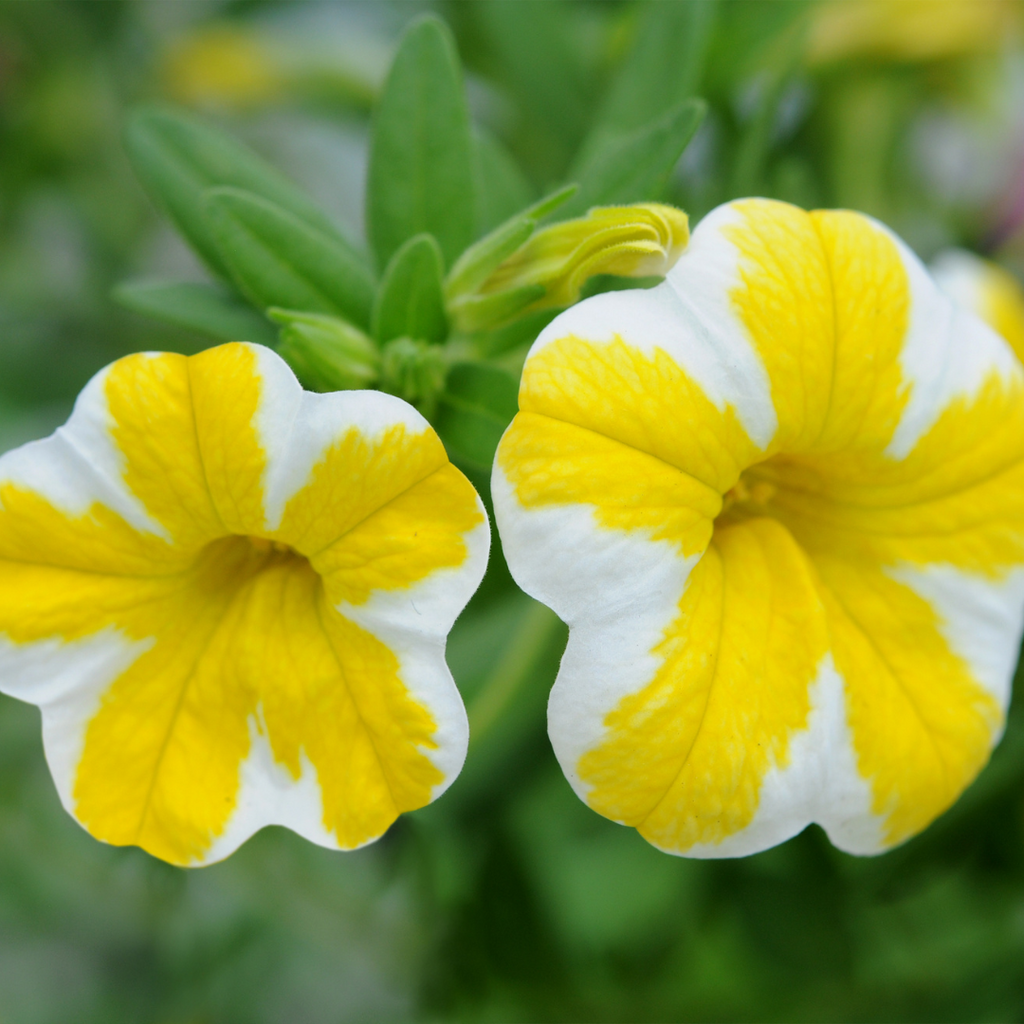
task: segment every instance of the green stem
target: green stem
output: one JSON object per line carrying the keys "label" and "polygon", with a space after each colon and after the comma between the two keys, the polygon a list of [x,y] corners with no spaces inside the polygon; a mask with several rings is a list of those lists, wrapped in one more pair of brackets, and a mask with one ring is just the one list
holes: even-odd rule
{"label": "green stem", "polygon": [[526,682],[536,662],[561,625],[561,621],[550,609],[538,602],[531,602],[503,654],[470,703],[468,709],[471,748],[477,745],[500,717],[522,685]]}

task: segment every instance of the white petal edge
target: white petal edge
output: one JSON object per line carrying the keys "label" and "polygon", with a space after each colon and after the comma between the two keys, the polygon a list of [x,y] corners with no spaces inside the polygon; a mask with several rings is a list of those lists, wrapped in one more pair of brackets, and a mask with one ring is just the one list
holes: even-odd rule
{"label": "white petal edge", "polygon": [[257,434],[266,456],[264,479],[264,502],[267,528],[273,530],[279,526],[289,500],[309,482],[313,471],[329,448],[354,427],[371,444],[390,429],[401,424],[413,435],[420,435],[431,429],[426,419],[409,404],[396,397],[377,391],[343,391],[320,394],[303,390],[288,364],[268,347],[245,343],[256,355],[261,383],[261,396],[255,419]]}
{"label": "white petal edge", "polygon": [[684,559],[671,541],[652,541],[640,531],[627,532],[605,528],[596,522],[593,509],[582,504],[524,510],[497,464],[491,480],[496,520],[505,547],[512,576],[524,592],[547,605],[570,627],[569,638],[548,703],[549,734],[557,759],[574,790],[586,801],[589,788],[579,779],[578,760],[606,738],[605,716],[625,697],[644,689],[663,662],[653,651],[677,617],[679,602],[698,555]]}
{"label": "white petal edge", "polygon": [[980,318],[985,319],[986,304],[984,283],[987,276],[987,266],[984,260],[972,253],[959,249],[952,249],[941,252],[930,264],[928,268],[935,282],[942,291],[959,306],[972,312]]}
{"label": "white petal edge", "polygon": [[909,279],[911,298],[910,324],[900,357],[903,380],[910,390],[908,402],[885,453],[897,460],[905,458],[955,399],[973,397],[993,371],[1006,381],[1024,380],[1024,369],[1006,341],[970,310],[957,304],[942,291],[919,260],[902,241],[883,225],[873,222],[898,248]]}
{"label": "white petal edge", "polygon": [[[105,394],[105,384],[111,367],[106,367],[93,376],[80,393],[68,421],[48,437],[27,443],[0,456],[0,484],[9,483],[36,492],[68,516],[82,516],[93,503],[100,503],[120,515],[136,530],[170,540],[167,530],[154,519],[124,481],[125,458],[114,442],[111,432],[114,425]],[[156,353],[142,353],[143,357],[156,357]]]}
{"label": "white petal edge", "polygon": [[963,660],[973,677],[996,701],[1005,713],[1010,701],[1012,682],[1024,627],[1024,567],[1014,567],[998,578],[987,578],[967,572],[947,564],[932,564],[924,566],[902,565],[889,568],[886,575],[908,587],[929,604],[938,618],[938,628],[953,653]]}
{"label": "white petal edge", "polygon": [[715,844],[698,844],[684,851],[663,850],[676,855],[702,859],[746,856],[764,851],[802,832],[809,824],[820,824],[834,846],[849,853],[863,855],[881,852],[887,845],[884,838],[884,817],[873,814],[871,786],[858,772],[847,716],[844,683],[829,653],[820,662],[817,675],[809,690],[811,707],[806,728],[789,734],[788,764],[771,766],[761,781],[756,812],[750,824]]}

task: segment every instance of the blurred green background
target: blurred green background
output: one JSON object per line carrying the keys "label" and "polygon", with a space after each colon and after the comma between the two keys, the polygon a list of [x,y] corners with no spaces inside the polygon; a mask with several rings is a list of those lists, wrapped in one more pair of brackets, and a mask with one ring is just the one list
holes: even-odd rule
{"label": "blurred green background", "polygon": [[[170,868],[139,851],[96,844],[61,809],[44,762],[36,709],[0,698],[0,1024],[94,1022],[331,1024],[352,1021],[1004,1021],[1024,1019],[1024,711],[1012,711],[1005,741],[964,799],[920,837],[884,857],[860,860],[834,851],[816,827],[774,850],[738,862],[673,859],[583,807],[565,784],[546,739],[543,708],[565,638],[559,624],[515,589],[496,549],[486,581],[450,637],[449,660],[477,728],[464,775],[437,804],[402,818],[379,843],[353,854],[328,853],[279,828],[265,829],[226,862],[197,872]],[[1016,0],[664,1],[656,4],[546,0],[418,2],[0,1],[0,451],[45,434],[65,419],[80,387],[104,363],[136,349],[195,351],[209,342],[118,308],[109,291],[127,276],[204,280],[204,270],[136,183],[119,141],[124,115],[136,102],[164,98],[195,109],[243,139],[297,181],[354,240],[362,237],[368,120],[402,27],[426,9],[445,17],[458,40],[475,124],[512,155],[508,193],[523,204],[564,178],[602,129],[631,130],[637,109],[650,120],[690,94],[705,97],[710,111],[661,195],[698,218],[722,200],[752,194],[867,211],[893,226],[926,260],[953,244],[979,251],[1018,273],[1024,268],[1024,52]],[[650,51],[650,75],[617,76],[625,61]]]}

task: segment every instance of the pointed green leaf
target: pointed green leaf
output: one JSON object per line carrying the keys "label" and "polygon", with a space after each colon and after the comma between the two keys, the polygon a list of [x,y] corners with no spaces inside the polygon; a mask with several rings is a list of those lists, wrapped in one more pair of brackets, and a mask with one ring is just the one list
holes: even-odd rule
{"label": "pointed green leaf", "polygon": [[379,343],[383,344],[395,338],[402,337],[438,343],[447,338],[448,326],[443,293],[443,265],[441,252],[435,239],[426,233],[409,240],[394,254],[385,271],[377,295],[373,313],[373,333]]}
{"label": "pointed green leaf", "polygon": [[573,196],[579,188],[573,184],[562,188],[523,210],[467,249],[452,267],[445,284],[446,295],[450,298],[469,293],[479,287],[502,262],[528,240],[540,219],[552,212]]}
{"label": "pointed green leaf", "polygon": [[262,308],[272,306],[338,315],[362,327],[368,326],[373,298],[373,283],[367,267],[333,236],[323,232],[271,202],[237,188],[215,188],[206,192],[206,216],[221,258],[239,289],[256,305]]}
{"label": "pointed green leaf", "polygon": [[358,254],[338,233],[323,212],[294,185],[242,143],[190,114],[164,107],[145,107],[135,112],[127,123],[124,136],[125,146],[137,174],[155,202],[165,210],[191,245],[212,270],[226,278],[231,276],[206,222],[203,195],[206,189],[215,186],[231,186],[243,189],[269,200],[302,221],[337,239],[338,244],[350,250],[353,259],[359,259]]}
{"label": "pointed green leaf", "polygon": [[456,364],[450,369],[444,389],[439,397],[434,426],[452,457],[476,468],[487,469],[491,467],[498,442],[518,409],[518,380],[509,373],[495,366],[468,362]]}
{"label": "pointed green leaf", "polygon": [[488,60],[489,77],[512,96],[519,114],[517,156],[530,162],[527,171],[535,181],[552,181],[563,176],[567,163],[578,148],[593,111],[595,51],[586,45],[590,24],[589,5],[565,0],[516,0],[512,2],[469,3],[458,5],[472,22]]}
{"label": "pointed green leaf", "polygon": [[404,241],[423,232],[435,236],[448,266],[453,262],[473,238],[476,211],[474,171],[469,117],[457,54],[447,27],[433,15],[415,21],[405,33],[391,69],[385,89],[373,119],[367,189],[367,229],[380,266],[385,266]]}
{"label": "pointed green leaf", "polygon": [[706,62],[717,10],[716,0],[705,0],[699,3],[667,3],[648,0],[640,9],[635,39],[608,92],[598,123],[603,128],[619,132],[636,130],[682,101],[697,94]]}
{"label": "pointed green leaf", "polygon": [[[732,195],[745,195],[764,194],[767,184],[765,170],[773,146],[780,105],[788,88],[793,85],[801,71],[806,51],[805,32],[792,30],[780,42],[776,51],[774,64],[759,80],[754,106],[743,128],[741,138],[733,159],[729,184]],[[880,97],[869,100],[873,139],[881,136],[880,126],[885,123],[884,109],[887,101],[891,103],[892,87],[880,90]],[[864,146],[858,146],[856,155],[848,162],[861,171],[867,163]],[[856,208],[868,209],[870,205]]]}
{"label": "pointed green leaf", "polygon": [[530,185],[512,157],[503,146],[488,133],[478,130],[473,135],[475,170],[477,189],[476,236],[483,235],[516,214],[529,204],[532,195]]}
{"label": "pointed green leaf", "polygon": [[229,341],[242,340],[268,345],[274,345],[275,331],[262,316],[217,286],[197,283],[141,282],[124,282],[113,289],[112,296],[119,304],[136,312],[208,335],[212,338]]}
{"label": "pointed green leaf", "polygon": [[707,106],[701,99],[690,99],[681,103],[643,128],[628,134],[610,138],[578,168],[570,176],[580,183],[580,192],[561,210],[564,217],[579,216],[592,206],[624,204],[657,199],[683,151],[703,119]]}

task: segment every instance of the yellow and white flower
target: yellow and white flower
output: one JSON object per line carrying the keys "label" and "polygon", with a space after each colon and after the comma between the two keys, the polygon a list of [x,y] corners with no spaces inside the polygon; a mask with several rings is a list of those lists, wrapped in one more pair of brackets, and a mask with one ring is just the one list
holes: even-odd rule
{"label": "yellow and white flower", "polygon": [[808,40],[809,58],[813,64],[854,57],[871,57],[901,61],[922,62],[997,52],[1020,33],[1020,0],[829,0],[813,7]]}
{"label": "yellow and white flower", "polygon": [[190,357],[144,353],[121,359],[92,378],[64,428],[0,458],[0,690],[41,707],[46,755],[64,806],[96,837],[116,845],[135,844],[174,864],[195,865],[222,859],[264,824],[279,823],[324,846],[351,850],[380,836],[400,812],[425,805],[446,788],[461,769],[468,741],[465,710],[443,658],[447,631],[483,576],[490,534],[480,500],[467,480],[449,463],[439,439],[415,409],[378,392],[307,393],[281,359],[268,349],[236,342]]}
{"label": "yellow and white flower", "polygon": [[842,850],[873,854],[913,836],[951,804],[982,768],[1002,728],[1024,615],[1024,371],[1001,337],[943,295],[907,247],[877,223],[852,212],[805,212],[777,201],[745,200],[722,206],[704,220],[666,281],[654,289],[599,295],[563,313],[538,337],[525,366],[518,414],[498,447],[493,482],[497,521],[513,577],[570,624],[570,639],[549,704],[549,730],[560,764],[580,797],[601,814],[634,827],[665,851],[702,857],[744,855],[772,846],[817,821]]}
{"label": "yellow and white flower", "polygon": [[930,270],[940,287],[956,302],[978,315],[1009,343],[1019,358],[1024,362],[1024,291],[1011,273],[999,265],[964,250],[953,249],[941,252],[931,265]]}

